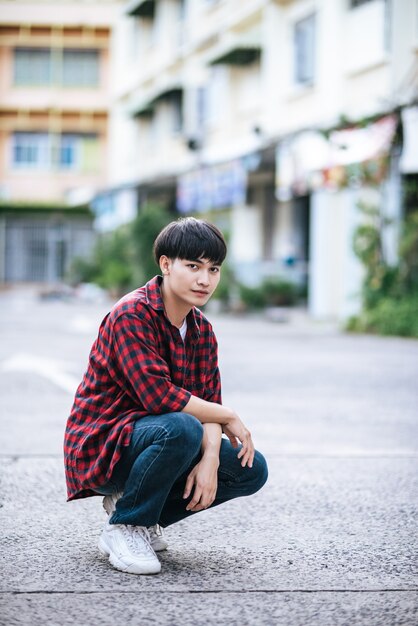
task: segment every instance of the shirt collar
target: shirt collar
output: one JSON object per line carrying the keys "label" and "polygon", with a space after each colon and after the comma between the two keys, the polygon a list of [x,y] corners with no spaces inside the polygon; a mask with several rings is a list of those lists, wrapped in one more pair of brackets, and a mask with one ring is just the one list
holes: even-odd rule
{"label": "shirt collar", "polygon": [[[161,286],[163,278],[161,275],[157,275],[148,282],[146,283],[145,287],[147,299],[152,308],[157,311],[163,311],[165,316],[165,309],[161,293]],[[193,307],[187,316],[187,324],[191,331],[193,339],[197,341],[200,336],[200,329],[196,318],[195,307]]]}

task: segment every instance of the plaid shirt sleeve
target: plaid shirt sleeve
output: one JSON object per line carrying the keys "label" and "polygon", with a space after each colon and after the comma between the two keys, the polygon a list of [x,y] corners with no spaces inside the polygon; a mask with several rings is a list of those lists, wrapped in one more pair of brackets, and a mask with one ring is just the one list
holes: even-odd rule
{"label": "plaid shirt sleeve", "polygon": [[183,388],[173,383],[173,377],[168,364],[164,359],[158,345],[158,334],[153,326],[151,319],[147,319],[146,315],[127,313],[116,318],[113,323],[113,339],[110,357],[109,372],[123,390],[128,394],[130,398],[148,413],[156,415],[171,412],[182,411],[190,399],[191,393]]}
{"label": "plaid shirt sleeve", "polygon": [[218,348],[217,341],[212,330],[211,335],[211,345],[212,343],[210,360],[208,368],[208,373],[206,379],[205,391],[203,399],[210,402],[222,404],[220,371],[218,365]]}

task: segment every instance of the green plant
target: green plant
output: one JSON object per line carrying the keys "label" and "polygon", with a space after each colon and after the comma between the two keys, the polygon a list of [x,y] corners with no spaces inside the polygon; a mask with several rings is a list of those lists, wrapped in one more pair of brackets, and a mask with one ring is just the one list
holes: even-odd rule
{"label": "green plant", "polygon": [[252,287],[242,284],[239,285],[239,289],[240,299],[247,309],[259,309],[268,306],[291,306],[296,303],[298,296],[298,289],[295,284],[279,277],[267,277],[258,286]]}
{"label": "green plant", "polygon": [[153,257],[153,244],[158,234],[174,218],[163,206],[156,204],[146,204],[141,207],[139,212],[132,224],[131,229],[134,253],[134,259],[136,266],[134,271],[138,283],[144,283],[158,273],[159,269],[157,266]]}
{"label": "green plant", "polygon": [[264,297],[266,304],[270,306],[291,306],[295,304],[297,296],[297,289],[295,285],[289,281],[277,277],[275,278],[265,278],[261,284],[261,291]]}
{"label": "green plant", "polygon": [[160,231],[171,219],[171,215],[159,205],[147,205],[142,207],[138,215],[133,222],[123,225],[109,233],[102,234],[98,239],[94,247],[91,259],[75,259],[72,265],[69,278],[72,283],[87,282],[93,282],[119,295],[124,293],[147,281],[158,272],[152,253],[153,242]]}
{"label": "green plant", "polygon": [[119,295],[134,287],[133,259],[133,250],[129,225],[124,225],[112,232],[103,234],[98,238],[94,247],[91,259],[75,259],[70,270],[70,281],[74,283],[87,282],[93,282],[104,288],[108,289]]}
{"label": "green plant", "polygon": [[383,231],[390,221],[383,219],[378,209],[360,203],[359,208],[367,220],[356,229],[353,240],[353,248],[355,253],[363,264],[366,270],[362,288],[363,305],[368,309],[376,305],[380,298],[389,295],[393,289],[397,279],[398,268],[390,266],[385,259],[383,248]]}
{"label": "green plant", "polygon": [[403,221],[399,249],[399,260],[397,266],[392,266],[385,260],[382,245],[385,226],[389,223],[380,217],[379,210],[362,206],[362,211],[368,218],[368,222],[358,227],[354,237],[354,251],[365,267],[365,276],[362,289],[363,310],[359,316],[351,318],[346,325],[347,330],[362,332],[373,332],[385,335],[393,335],[418,337],[418,211],[413,212]]}
{"label": "green plant", "polygon": [[251,309],[257,309],[264,308],[266,305],[265,295],[261,287],[251,287],[241,284],[239,286],[239,293],[240,299],[246,308]]}
{"label": "green plant", "polygon": [[367,332],[376,333],[384,335],[393,335],[418,338],[418,296],[413,296],[409,295],[402,299],[388,298],[381,299],[374,308],[365,311],[358,317],[351,318],[347,325],[347,330],[358,332]]}
{"label": "green plant", "polygon": [[399,280],[403,293],[418,293],[418,210],[408,216],[405,220],[399,250],[400,259],[399,268]]}
{"label": "green plant", "polygon": [[221,276],[220,281],[212,297],[213,299],[221,301],[223,304],[228,305],[230,298],[231,288],[232,290],[235,281],[233,272],[232,271],[228,264],[224,262],[221,269]]}

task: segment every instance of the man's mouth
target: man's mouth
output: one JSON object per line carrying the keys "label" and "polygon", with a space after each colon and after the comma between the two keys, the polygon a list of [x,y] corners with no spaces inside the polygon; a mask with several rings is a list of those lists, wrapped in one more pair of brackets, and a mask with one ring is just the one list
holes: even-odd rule
{"label": "man's mouth", "polygon": [[193,292],[194,293],[198,295],[209,295],[210,292],[209,291],[201,290],[192,290]]}

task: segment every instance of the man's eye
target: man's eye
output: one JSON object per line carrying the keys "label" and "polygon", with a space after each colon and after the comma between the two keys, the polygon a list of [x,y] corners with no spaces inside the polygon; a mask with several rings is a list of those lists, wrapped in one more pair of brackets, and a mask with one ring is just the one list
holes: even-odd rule
{"label": "man's eye", "polygon": [[197,265],[195,264],[188,264],[188,268],[189,267],[192,269],[196,269],[197,267]]}
{"label": "man's eye", "polygon": [[217,267],[212,267],[211,270],[212,273],[217,273],[221,270]]}

